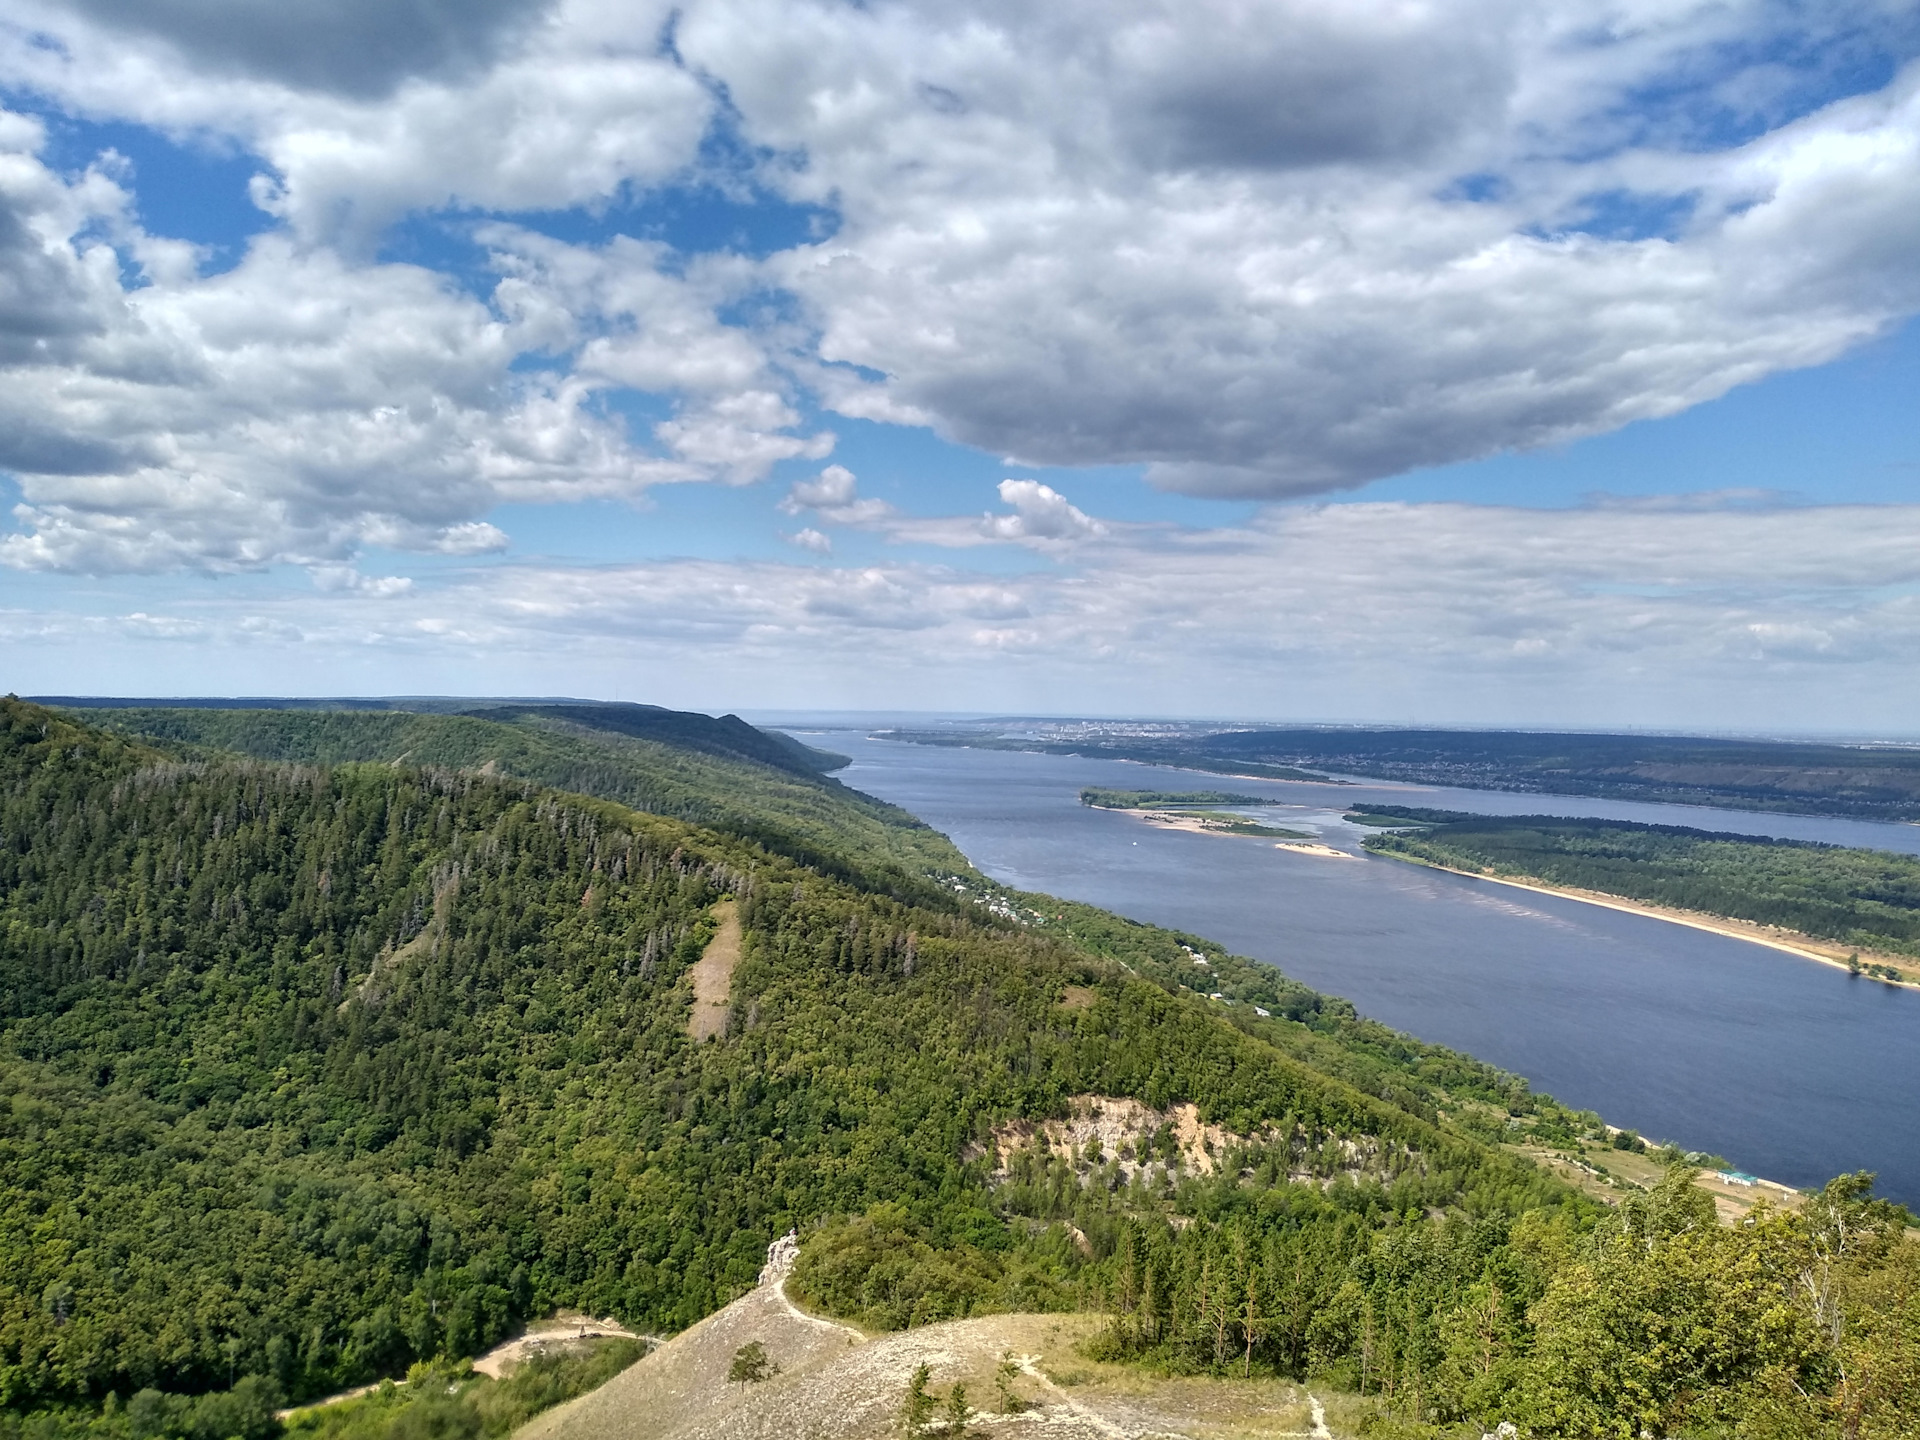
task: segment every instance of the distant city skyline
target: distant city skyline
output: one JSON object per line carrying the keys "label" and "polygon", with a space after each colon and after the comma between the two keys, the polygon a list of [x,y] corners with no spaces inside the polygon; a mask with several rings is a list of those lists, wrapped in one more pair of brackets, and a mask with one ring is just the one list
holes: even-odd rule
{"label": "distant city skyline", "polygon": [[942,5],[512,3],[20,1],[0,23],[0,620],[9,688],[23,694],[570,694],[720,711],[908,710],[1908,736],[1920,730],[1920,241],[1920,13],[1879,2],[1524,6],[1476,3]]}

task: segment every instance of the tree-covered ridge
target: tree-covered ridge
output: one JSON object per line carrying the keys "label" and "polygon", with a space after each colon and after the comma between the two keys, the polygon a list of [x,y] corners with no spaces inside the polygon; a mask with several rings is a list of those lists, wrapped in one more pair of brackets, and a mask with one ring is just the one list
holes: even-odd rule
{"label": "tree-covered ridge", "polygon": [[471,708],[462,713],[511,723],[517,720],[597,734],[625,736],[724,759],[750,762],[805,775],[822,774],[849,764],[849,757],[815,749],[781,732],[762,730],[729,713],[719,717],[634,704],[558,704],[521,702],[517,704]]}
{"label": "tree-covered ridge", "polygon": [[137,712],[177,718],[180,712],[200,711],[299,714],[397,714],[464,715],[506,720],[536,718],[573,724],[583,729],[623,735],[724,759],[749,761],[804,774],[822,774],[850,763],[848,757],[810,747],[784,732],[760,729],[731,714],[718,717],[639,703],[525,698],[408,697],[379,700],[361,698],[137,699],[106,697],[28,697],[30,702],[53,709],[83,711],[100,723],[111,723],[114,712]]}
{"label": "tree-covered ridge", "polygon": [[[928,909],[827,877],[737,838],[468,772],[171,761],[10,701],[0,763],[1,1080],[7,1101],[0,1155],[0,1402],[18,1408],[138,1390],[204,1391],[253,1373],[303,1396],[489,1342],[517,1317],[569,1303],[659,1329],[686,1325],[753,1281],[766,1240],[792,1225],[897,1203],[924,1244],[946,1253],[1008,1254],[1065,1298],[1090,1258],[1012,1225],[960,1150],[995,1119],[1046,1112],[1079,1091],[1190,1098],[1241,1129],[1289,1115],[1311,1135],[1391,1135],[1432,1159],[1433,1199],[1508,1210],[1559,1191],[1536,1172],[1327,1076],[1068,940],[967,907]],[[736,1023],[724,1044],[689,1042],[684,971],[702,949],[715,899],[735,894],[748,940],[734,983]],[[1095,997],[1082,1009],[1058,1003],[1068,984]]]}
{"label": "tree-covered ridge", "polygon": [[1628,822],[1535,816],[1487,817],[1440,811],[1396,809],[1380,813],[1423,824],[1419,831],[1372,835],[1365,841],[1370,850],[1498,876],[1519,877],[1783,928],[1855,948],[1920,956],[1920,859],[1896,853]]}
{"label": "tree-covered ridge", "polygon": [[[1254,1005],[1315,1028],[1317,1037],[1294,1027],[1261,1026],[1314,1065],[1430,1115],[1455,1095],[1492,1100],[1526,1114],[1543,1104],[1559,1127],[1558,1107],[1528,1095],[1526,1084],[1481,1062],[1358,1018],[1348,1002],[1312,992],[1269,965],[1221,952],[1209,942],[1047,896],[1019,896],[976,874],[946,838],[906,812],[831,781],[800,784],[757,765],[642,743],[585,735],[547,706],[491,707],[489,713],[513,715],[508,722],[430,710],[411,712],[320,710],[304,702],[296,708],[222,711],[209,705],[167,710],[124,705],[84,711],[85,717],[200,755],[236,752],[260,758],[331,764],[357,760],[490,770],[724,829],[833,874],[855,874],[894,893],[950,905],[955,893],[1042,925],[1065,921],[1070,940],[1175,988],[1220,991],[1243,1007],[1235,1020],[1250,1022]],[[1213,955],[1209,986],[1194,986],[1190,958],[1199,949]],[[631,710],[684,722],[688,717],[648,707],[587,707],[597,719]],[[923,873],[944,878],[939,890],[908,882]]]}
{"label": "tree-covered ridge", "polygon": [[745,725],[638,706],[497,706],[476,714],[350,710],[117,707],[75,711],[86,722],[166,747],[186,746],[199,754],[241,754],[264,760],[332,765],[360,761],[494,772],[739,834],[820,868],[908,878],[971,871],[965,860],[946,838],[900,808],[874,799],[819,773],[837,758]]}

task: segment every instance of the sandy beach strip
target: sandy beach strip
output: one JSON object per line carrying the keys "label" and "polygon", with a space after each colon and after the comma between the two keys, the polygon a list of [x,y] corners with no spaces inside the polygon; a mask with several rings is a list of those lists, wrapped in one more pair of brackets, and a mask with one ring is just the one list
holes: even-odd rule
{"label": "sandy beach strip", "polygon": [[1193,833],[1223,835],[1239,834],[1241,838],[1262,838],[1245,832],[1236,832],[1226,827],[1234,821],[1246,822],[1252,818],[1233,813],[1223,813],[1217,821],[1211,817],[1162,810],[1133,808],[1135,809],[1117,809],[1111,812],[1128,816],[1167,828]]}
{"label": "sandy beach strip", "polygon": [[[1235,812],[1223,813],[1218,822],[1210,817],[1148,809],[1122,809],[1115,812],[1167,828],[1193,833],[1217,835],[1247,839],[1271,839],[1270,835],[1228,829],[1226,821],[1250,819]],[[1299,839],[1273,842],[1274,848],[1317,857],[1356,860],[1362,857],[1315,840]]]}
{"label": "sandy beach strip", "polygon": [[[1844,956],[1811,947],[1827,943],[1792,932],[1793,940],[1784,939],[1764,927],[1735,919],[1674,910],[1603,893],[1559,887],[1540,882],[1499,877],[1385,852],[1374,852],[1469,878],[1652,918],[1763,946],[1845,971],[1851,970]],[[1917,964],[1912,958],[1861,951],[1862,963],[1888,964],[1903,968]],[[1867,978],[1911,988],[1920,988],[1920,983],[1907,979],[1892,982],[1876,976]]]}

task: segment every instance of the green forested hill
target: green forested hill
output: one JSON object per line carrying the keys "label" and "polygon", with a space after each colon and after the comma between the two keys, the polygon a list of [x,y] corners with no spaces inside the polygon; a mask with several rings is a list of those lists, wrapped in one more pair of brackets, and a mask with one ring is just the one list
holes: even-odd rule
{"label": "green forested hill", "polygon": [[[1222,952],[1200,937],[1181,935],[1053,897],[1004,894],[972,868],[946,838],[903,810],[816,775],[817,759],[775,770],[708,718],[642,706],[493,705],[473,714],[352,710],[175,708],[119,705],[79,712],[83,720],[196,754],[237,753],[261,759],[326,764],[360,761],[493,771],[724,829],[820,869],[928,903],[951,907],[955,892],[1018,907],[1032,921],[1059,924],[1078,944],[1171,987],[1220,993],[1237,1005],[1236,1023],[1250,1023],[1255,1005],[1299,1024],[1256,1027],[1292,1053],[1373,1093],[1430,1117],[1452,1099],[1465,1097],[1530,1114],[1537,1106],[1522,1081],[1442,1047],[1426,1045],[1358,1017],[1346,1001],[1317,994],[1263,964]],[[701,748],[691,752],[664,743],[661,736],[691,737]],[[1211,957],[1204,975],[1191,961],[1198,951]],[[656,737],[637,741],[629,730]]]}
{"label": "green forested hill", "polygon": [[[781,732],[761,730],[730,714],[719,717],[644,704],[605,701],[429,697],[364,700],[289,699],[169,700],[66,697],[38,697],[31,700],[54,710],[85,710],[96,723],[113,724],[117,714],[147,728],[156,722],[210,735],[235,726],[240,715],[255,717],[245,732],[260,737],[259,718],[266,715],[466,715],[505,720],[530,719],[570,723],[583,730],[626,736],[724,759],[752,761],[805,774],[825,773],[849,763],[848,758],[812,748]],[[325,737],[319,743],[352,743],[352,731],[293,727],[284,732],[289,736]]]}
{"label": "green forested hill", "polygon": [[[1309,1069],[1087,953],[978,913],[908,908],[712,831],[470,774],[172,761],[10,704],[0,814],[9,1202],[0,1391],[14,1405],[136,1387],[206,1389],[237,1366],[308,1394],[445,1349],[471,1351],[528,1309],[574,1303],[660,1327],[687,1323],[751,1280],[766,1240],[792,1223],[904,1202],[933,1243],[971,1240],[999,1252],[1011,1235],[957,1157],[983,1116],[1043,1112],[1077,1090],[1197,1098],[1243,1125],[1293,1112],[1310,1133],[1401,1134],[1441,1166],[1419,1184],[1421,1203],[1484,1190],[1483,1206],[1553,1193],[1542,1178]],[[751,943],[737,980],[742,1036],[704,1049],[686,1041],[683,973],[709,934],[708,906],[738,894]],[[1100,1003],[1072,1012],[1057,1004],[1066,983],[1094,986]]]}
{"label": "green forested hill", "polygon": [[[1280,978],[1262,979],[1208,948],[1219,1001],[1186,988],[1198,943],[1055,902],[811,865],[743,835],[470,770],[179,757],[10,700],[0,704],[0,1432],[48,1440],[85,1430],[102,1440],[221,1440],[270,1432],[272,1397],[301,1397],[485,1345],[521,1317],[572,1304],[654,1329],[682,1326],[752,1283],[768,1239],[796,1224],[807,1238],[798,1286],[820,1303],[885,1324],[998,1307],[1101,1306],[1117,1314],[1107,1351],[1182,1367],[1246,1364],[1315,1374],[1383,1396],[1407,1424],[1521,1415],[1541,1435],[1676,1433],[1689,1416],[1812,1415],[1836,1396],[1874,1418],[1916,1374],[1899,1349],[1920,1276],[1890,1214],[1845,1191],[1832,1202],[1839,1222],[1721,1232],[1683,1183],[1613,1223],[1531,1166],[1434,1117],[1457,1095],[1498,1089],[1483,1069],[1391,1038]],[[1210,1174],[1177,1164],[1171,1123],[1144,1127],[1117,1152],[1002,1150],[995,1127],[1058,1115],[1075,1094],[1194,1105],[1222,1134]],[[724,1038],[688,1039],[689,977],[723,898],[735,901],[745,937]],[[1536,1361],[1600,1345],[1635,1385]],[[1858,1335],[1877,1344],[1871,1383],[1840,1376]],[[1839,1328],[1798,1300],[1798,1265]]]}
{"label": "green forested hill", "polygon": [[204,753],[235,753],[265,760],[326,764],[365,761],[433,768],[487,770],[726,830],[830,871],[858,870],[869,878],[961,873],[971,868],[945,838],[906,812],[837,783],[823,773],[840,759],[728,717],[722,721],[644,706],[524,706],[496,706],[470,714],[394,711],[113,707],[69,712],[116,733]]}

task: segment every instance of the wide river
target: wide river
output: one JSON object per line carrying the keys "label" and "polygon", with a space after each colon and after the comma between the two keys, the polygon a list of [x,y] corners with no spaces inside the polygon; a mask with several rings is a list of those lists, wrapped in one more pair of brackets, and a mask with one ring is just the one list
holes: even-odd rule
{"label": "wide river", "polygon": [[1743,1170],[1806,1188],[1848,1169],[1877,1170],[1882,1193],[1920,1207],[1920,995],[1757,945],[1647,918],[1374,857],[1329,859],[1279,849],[1260,839],[1174,832],[1078,804],[1080,787],[1225,789],[1274,797],[1289,808],[1259,811],[1275,825],[1318,832],[1326,843],[1358,855],[1361,833],[1339,817],[1359,801],[1488,812],[1603,816],[1920,852],[1920,826],[1364,782],[1342,787],[1232,779],[1116,761],[907,745],[838,729],[805,734],[808,741],[855,757],[839,779],[903,807],[948,835],[980,870],[1011,886],[1060,895],[1193,933],[1270,964],[1396,1028],[1499,1064],[1564,1102],[1685,1147],[1723,1154]]}

